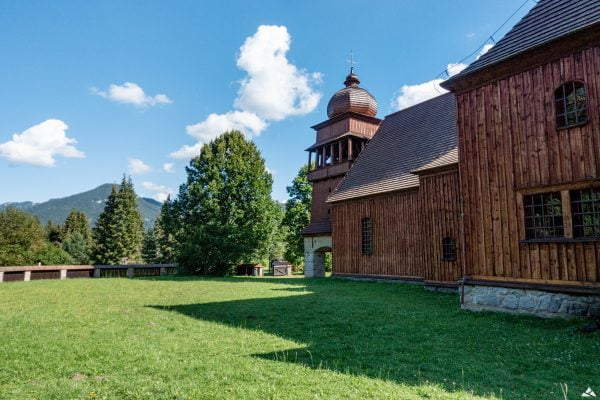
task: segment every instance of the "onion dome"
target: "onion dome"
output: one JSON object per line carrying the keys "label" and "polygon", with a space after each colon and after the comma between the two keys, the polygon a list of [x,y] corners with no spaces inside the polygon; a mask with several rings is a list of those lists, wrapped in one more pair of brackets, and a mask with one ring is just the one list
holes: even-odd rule
{"label": "onion dome", "polygon": [[332,118],[347,112],[351,112],[368,116],[373,117],[377,114],[378,105],[374,97],[366,90],[357,86],[361,83],[351,68],[350,74],[346,78],[344,83],[346,87],[336,92],[329,101],[327,108],[328,117]]}

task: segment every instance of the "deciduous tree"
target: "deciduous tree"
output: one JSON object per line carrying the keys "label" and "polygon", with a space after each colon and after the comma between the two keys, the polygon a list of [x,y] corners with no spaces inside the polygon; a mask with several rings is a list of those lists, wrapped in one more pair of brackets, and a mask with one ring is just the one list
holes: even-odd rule
{"label": "deciduous tree", "polygon": [[308,165],[304,165],[300,170],[290,186],[287,187],[289,198],[286,204],[285,211],[285,215],[283,219],[283,224],[286,228],[286,240],[287,246],[285,254],[286,259],[296,266],[302,265],[304,250],[303,238],[300,234],[301,230],[309,224],[310,220],[310,215],[312,191],[312,187],[307,178],[309,170]]}
{"label": "deciduous tree", "polygon": [[268,252],[268,245],[274,226],[274,203],[271,198],[272,176],[268,171],[257,147],[251,142],[246,140],[240,131],[229,131],[202,147],[200,155],[192,160],[187,168],[187,182],[181,186],[178,202],[182,229],[181,238],[181,248],[178,259],[181,265],[196,273],[209,274],[229,274],[235,265],[242,262],[251,262]]}

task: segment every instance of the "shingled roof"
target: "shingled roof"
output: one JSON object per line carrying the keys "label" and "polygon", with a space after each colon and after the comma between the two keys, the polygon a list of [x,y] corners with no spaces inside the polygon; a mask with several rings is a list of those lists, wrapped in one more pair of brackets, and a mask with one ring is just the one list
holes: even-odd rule
{"label": "shingled roof", "polygon": [[414,172],[426,166],[439,167],[457,162],[457,127],[455,98],[452,93],[448,93],[392,114],[386,117],[375,135],[365,148],[334,192],[328,197],[328,202],[337,202],[360,197],[418,187],[419,183],[418,177]]}
{"label": "shingled roof", "polygon": [[441,85],[448,88],[453,82],[482,69],[509,59],[525,52],[596,24],[600,23],[600,0],[540,0],[514,27],[485,54],[471,64],[464,70]]}

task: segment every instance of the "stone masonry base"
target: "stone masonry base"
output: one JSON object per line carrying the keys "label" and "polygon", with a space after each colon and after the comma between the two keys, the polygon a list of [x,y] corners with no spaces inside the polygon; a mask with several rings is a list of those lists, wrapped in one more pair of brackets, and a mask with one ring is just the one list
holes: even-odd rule
{"label": "stone masonry base", "polygon": [[543,291],[484,286],[466,285],[464,289],[464,303],[462,308],[473,311],[494,311],[518,314],[528,314],[547,318],[556,317],[566,317],[583,316],[600,317],[600,296],[594,295],[573,295],[547,292]]}

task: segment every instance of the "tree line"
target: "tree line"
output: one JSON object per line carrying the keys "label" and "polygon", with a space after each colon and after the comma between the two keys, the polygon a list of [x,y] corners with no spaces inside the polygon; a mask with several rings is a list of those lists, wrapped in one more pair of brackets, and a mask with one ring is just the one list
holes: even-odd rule
{"label": "tree line", "polygon": [[303,260],[303,242],[299,231],[309,223],[311,187],[307,179],[308,166],[303,166],[287,190],[290,197],[284,208],[271,197],[273,180],[257,147],[238,131],[229,131],[203,146],[199,155],[191,160],[186,168],[187,180],[180,186],[177,198],[166,200],[152,229],[144,232],[142,218],[137,206],[137,198],[131,179],[124,176],[120,185],[114,185],[93,230],[85,213],[73,209],[63,225],[48,223],[44,228],[36,217],[12,208],[0,212],[0,265],[55,264],[79,263],[118,264],[122,262],[177,263],[193,274],[230,274],[237,264],[251,262],[261,262],[265,264],[272,258],[285,258],[299,268]]}

